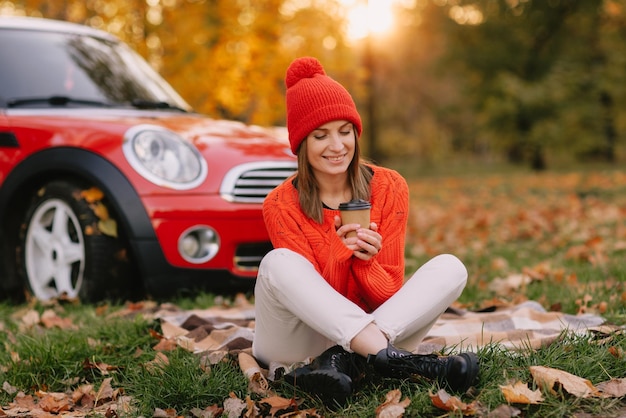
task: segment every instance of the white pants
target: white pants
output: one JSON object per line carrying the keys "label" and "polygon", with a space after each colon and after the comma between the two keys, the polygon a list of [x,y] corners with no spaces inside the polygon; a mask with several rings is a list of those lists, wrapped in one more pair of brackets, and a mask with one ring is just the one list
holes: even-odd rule
{"label": "white pants", "polygon": [[467,281],[467,270],[460,260],[453,255],[445,254],[434,257],[417,270],[398,292],[370,314],[334,290],[306,258],[290,250],[284,249],[274,249],[266,255],[260,265],[255,288],[255,334],[252,347],[254,356],[272,369],[279,366],[287,366],[315,357],[331,346],[338,344],[350,351],[350,341],[370,323],[374,322],[395,346],[411,351],[415,349],[441,314],[459,297]]}

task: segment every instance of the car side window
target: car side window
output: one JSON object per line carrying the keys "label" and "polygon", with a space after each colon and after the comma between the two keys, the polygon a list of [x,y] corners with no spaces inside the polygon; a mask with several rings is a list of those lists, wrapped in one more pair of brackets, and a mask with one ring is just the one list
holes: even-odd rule
{"label": "car side window", "polygon": [[[135,53],[123,44],[112,40],[85,35],[10,29],[2,29],[0,33],[0,56],[13,58],[0,61],[0,102],[21,101],[20,105],[40,107],[60,103],[45,99],[53,97],[66,97],[78,100],[96,102],[113,105],[128,105],[138,100],[164,102],[183,108],[188,108],[187,104],[163,82],[156,72],[144,64],[140,69]],[[25,54],[20,51],[28,51],[33,53]]]}

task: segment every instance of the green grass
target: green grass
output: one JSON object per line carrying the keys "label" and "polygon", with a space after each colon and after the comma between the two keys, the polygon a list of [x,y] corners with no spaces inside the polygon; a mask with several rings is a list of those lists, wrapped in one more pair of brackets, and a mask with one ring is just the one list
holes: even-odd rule
{"label": "green grass", "polygon": [[[446,252],[457,254],[469,268],[468,286],[458,302],[468,309],[482,308],[494,303],[513,303],[526,299],[539,301],[546,309],[556,309],[573,314],[584,311],[600,314],[612,324],[626,325],[626,173],[617,169],[535,174],[516,171],[500,175],[481,173],[470,176],[437,176],[424,181],[418,178],[410,181],[412,202],[407,243],[407,275],[435,254]],[[96,306],[67,304],[18,306],[0,302],[0,381],[32,396],[38,391],[67,392],[89,382],[97,388],[105,378],[112,378],[112,386],[131,398],[132,409],[118,416],[152,416],[156,409],[174,409],[178,415],[188,416],[213,404],[221,406],[231,393],[241,399],[259,400],[260,396],[249,393],[248,384],[234,359],[227,359],[210,367],[205,367],[203,357],[180,349],[165,353],[169,363],[157,368],[150,366],[156,357],[154,331],[159,332],[159,324],[145,316],[118,317],[110,315],[124,306],[111,304],[103,315]],[[484,416],[507,403],[499,386],[520,380],[536,390],[529,367],[538,365],[560,369],[596,383],[626,376],[626,336],[622,333],[602,342],[586,337],[565,336],[558,342],[543,348],[512,353],[494,345],[480,349],[481,375],[476,390],[460,398],[466,403],[476,402],[477,416]],[[404,417],[462,417],[461,412],[446,412],[433,406],[428,393],[438,389],[434,384],[370,377],[359,388],[345,408],[332,411],[304,394],[276,383],[273,387],[283,397],[302,396],[303,402],[298,409],[315,408],[319,415],[331,417],[356,417],[373,416],[389,390],[398,389],[411,400]],[[548,417],[576,416],[609,417],[625,413],[625,398],[582,399],[560,392],[543,391],[544,401],[539,405],[515,405],[521,416]],[[44,328],[40,326],[24,327],[22,318],[28,307],[41,312],[52,308],[59,316],[72,319],[73,329]],[[535,276],[531,283],[508,294],[495,295],[488,286],[494,279],[529,272]],[[212,294],[200,294],[192,298],[175,298],[169,301],[184,309],[208,307],[215,302]],[[17,394],[1,390],[0,405],[8,407]],[[85,365],[97,363],[111,365],[106,373]],[[91,416],[105,416],[95,412]]]}

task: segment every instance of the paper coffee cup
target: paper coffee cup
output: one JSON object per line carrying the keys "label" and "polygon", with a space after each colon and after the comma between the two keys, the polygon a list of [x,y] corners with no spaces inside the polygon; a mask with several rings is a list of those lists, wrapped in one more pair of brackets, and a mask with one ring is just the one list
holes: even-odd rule
{"label": "paper coffee cup", "polygon": [[[370,222],[371,203],[361,199],[357,199],[346,202],[340,203],[339,210],[341,215],[342,225],[358,223],[362,228],[369,228]],[[356,231],[352,231],[345,235],[348,237],[356,236]]]}

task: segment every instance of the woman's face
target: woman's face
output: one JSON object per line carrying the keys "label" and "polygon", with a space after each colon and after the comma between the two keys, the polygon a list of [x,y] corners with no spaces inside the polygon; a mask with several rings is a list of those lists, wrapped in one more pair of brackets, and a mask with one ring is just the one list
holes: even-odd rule
{"label": "woman's face", "polygon": [[355,150],[356,134],[352,123],[344,120],[338,120],[329,122],[319,127],[313,131],[307,136],[306,145],[307,159],[317,177],[321,175],[330,175],[345,174],[354,156]]}

